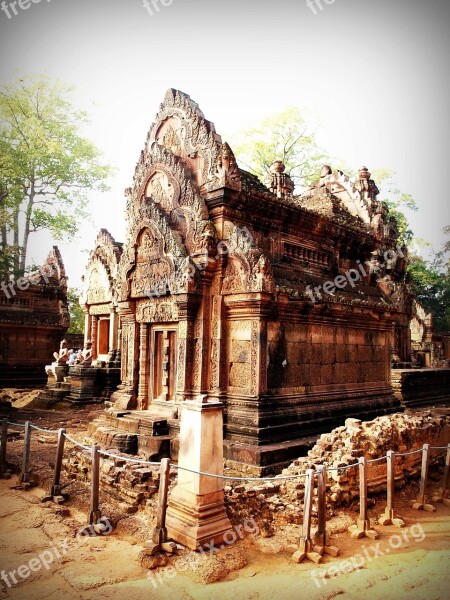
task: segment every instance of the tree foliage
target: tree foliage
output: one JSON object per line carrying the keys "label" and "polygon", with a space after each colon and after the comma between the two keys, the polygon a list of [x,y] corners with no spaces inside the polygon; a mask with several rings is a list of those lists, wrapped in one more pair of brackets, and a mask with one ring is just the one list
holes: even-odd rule
{"label": "tree foliage", "polygon": [[321,168],[328,158],[316,144],[314,130],[305,111],[295,107],[290,107],[280,113],[267,117],[254,126],[231,137],[231,144],[241,165],[256,175],[263,181],[268,174],[270,167],[275,160],[281,160],[286,167],[286,171],[291,177],[298,187],[303,188],[319,177]]}
{"label": "tree foliage", "polygon": [[76,334],[82,334],[84,331],[85,322],[85,318],[83,310],[79,302],[79,290],[75,288],[69,288],[67,293],[69,313],[70,315],[70,326],[67,333]]}
{"label": "tree foliage", "polygon": [[395,174],[391,169],[381,168],[373,171],[372,175],[380,190],[381,199],[386,203],[389,209],[389,215],[395,219],[399,233],[399,245],[403,245],[410,246],[414,238],[414,234],[410,227],[408,220],[404,212],[405,210],[416,211],[418,210],[417,204],[411,195],[403,192],[399,189],[395,181]]}
{"label": "tree foliage", "polygon": [[0,91],[0,239],[2,253],[1,270],[16,276],[24,274],[30,235],[43,230],[49,231],[55,240],[72,238],[86,215],[86,199],[88,190],[106,190],[105,181],[110,172],[110,167],[102,162],[100,150],[80,133],[88,121],[87,114],[72,105],[72,88],[58,81],[51,81],[46,75],[39,78],[22,79],[11,85],[4,86]]}
{"label": "tree foliage", "polygon": [[[433,314],[434,331],[450,331],[450,241],[447,241],[441,251],[437,253],[433,261],[426,261],[421,257],[416,255],[412,257],[408,270],[411,276],[416,294],[419,301],[424,307],[426,311]],[[446,234],[450,234],[450,226],[443,229]]]}

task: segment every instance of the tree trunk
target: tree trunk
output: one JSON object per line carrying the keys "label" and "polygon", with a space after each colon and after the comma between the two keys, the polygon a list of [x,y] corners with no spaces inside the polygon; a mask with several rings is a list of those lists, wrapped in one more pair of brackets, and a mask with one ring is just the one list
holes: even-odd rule
{"label": "tree trunk", "polygon": [[13,217],[13,269],[15,278],[20,276],[20,257],[19,234],[19,212],[17,208],[14,212]]}
{"label": "tree trunk", "polygon": [[32,185],[31,191],[29,197],[26,212],[26,216],[25,221],[23,238],[21,247],[20,270],[21,275],[23,276],[25,269],[26,263],[28,242],[30,233],[31,219],[34,202],[34,185]]}
{"label": "tree trunk", "polygon": [[2,216],[2,220],[4,217],[4,222],[2,222],[0,229],[0,240],[1,248],[3,252],[6,250],[7,244],[7,237],[6,214],[6,200],[7,194],[0,194],[0,212]]}

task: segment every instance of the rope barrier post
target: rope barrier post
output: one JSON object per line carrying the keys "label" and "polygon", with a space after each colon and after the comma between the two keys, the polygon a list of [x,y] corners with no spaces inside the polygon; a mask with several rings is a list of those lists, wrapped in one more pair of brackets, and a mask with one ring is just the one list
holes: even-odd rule
{"label": "rope barrier post", "polygon": [[144,555],[153,555],[160,551],[171,553],[175,552],[176,548],[176,543],[172,541],[167,541],[166,514],[167,508],[168,492],[170,477],[170,462],[168,458],[161,458],[159,488],[156,525],[152,533],[152,537],[144,551]]}
{"label": "rope barrier post", "polygon": [[450,445],[448,443],[445,463],[445,467],[443,485],[440,489],[437,495],[432,498],[434,502],[442,502],[448,506],[450,506]]}
{"label": "rope barrier post", "polygon": [[395,452],[390,449],[387,453],[387,505],[384,514],[379,519],[379,523],[384,526],[391,525],[401,528],[407,526],[406,525],[403,519],[395,515],[394,503],[395,483]]}
{"label": "rope barrier post", "polygon": [[415,501],[411,501],[411,507],[416,510],[425,510],[429,512],[433,512],[437,509],[432,505],[427,502],[426,490],[428,479],[429,457],[430,448],[428,443],[423,445],[422,454],[421,475],[419,493]]}
{"label": "rope barrier post", "polygon": [[100,467],[100,445],[96,443],[91,446],[91,486],[90,509],[88,517],[88,523],[81,531],[83,534],[96,536],[98,534],[102,534],[106,533],[108,529],[111,531],[111,526],[109,520],[106,518],[101,516],[101,512],[99,508]]}
{"label": "rope barrier post", "polygon": [[89,518],[89,524],[96,524],[101,517],[101,512],[99,508],[99,496],[100,474],[100,461],[99,446],[96,442],[92,447],[91,452],[91,463],[92,467],[91,478],[91,498]]}
{"label": "rope barrier post", "polygon": [[314,550],[313,542],[311,539],[311,516],[313,496],[314,486],[314,469],[308,469],[306,473],[305,483],[304,502],[303,524],[302,529],[302,535],[300,539],[298,548],[292,556],[292,560],[296,563],[299,563],[306,559],[310,560],[316,563],[321,563],[322,557],[320,553]]}
{"label": "rope barrier post", "polygon": [[19,477],[19,482],[21,489],[26,489],[36,484],[29,480],[29,460],[30,456],[31,434],[32,433],[31,422],[26,421],[25,425],[24,434],[24,443],[22,463],[22,469],[21,473]]}
{"label": "rope barrier post", "polygon": [[49,501],[53,501],[58,504],[62,503],[66,500],[67,496],[63,495],[61,490],[60,479],[65,441],[65,434],[66,432],[63,428],[58,430],[58,436],[57,447],[54,471],[53,481],[50,493],[41,500],[44,502]]}
{"label": "rope barrier post", "polygon": [[337,547],[330,545],[330,537],[326,530],[326,496],[327,474],[327,466],[326,464],[318,466],[318,528],[314,535],[314,540],[317,545],[319,554],[325,553],[334,556],[338,556],[339,550]]}
{"label": "rope barrier post", "polygon": [[359,457],[359,483],[360,505],[360,513],[356,525],[351,526],[348,530],[352,538],[357,539],[364,537],[368,537],[372,539],[378,539],[379,533],[371,527],[367,511],[367,465],[365,457]]}
{"label": "rope barrier post", "polygon": [[10,478],[10,473],[8,472],[6,458],[7,444],[8,422],[7,418],[3,418],[2,421],[1,439],[0,456],[0,477],[5,478]]}

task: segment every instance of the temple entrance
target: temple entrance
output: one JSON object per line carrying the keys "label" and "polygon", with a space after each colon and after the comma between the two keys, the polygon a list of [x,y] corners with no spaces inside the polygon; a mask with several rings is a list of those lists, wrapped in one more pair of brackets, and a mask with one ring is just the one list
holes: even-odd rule
{"label": "temple entrance", "polygon": [[98,321],[97,338],[97,357],[105,357],[108,355],[109,347],[110,321],[110,317],[100,317]]}
{"label": "temple entrance", "polygon": [[152,402],[157,401],[165,402],[175,400],[176,387],[177,355],[177,326],[166,327],[154,326],[151,330],[150,377],[150,394]]}

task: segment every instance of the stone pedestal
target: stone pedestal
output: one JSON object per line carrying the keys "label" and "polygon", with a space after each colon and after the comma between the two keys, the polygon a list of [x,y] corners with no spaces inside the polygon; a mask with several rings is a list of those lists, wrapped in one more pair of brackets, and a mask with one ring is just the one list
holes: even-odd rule
{"label": "stone pedestal", "polygon": [[59,366],[57,363],[53,363],[50,365],[45,366],[45,371],[48,377],[47,385],[52,385],[55,383],[62,383],[69,372],[69,365],[63,365]]}
{"label": "stone pedestal", "polygon": [[71,388],[70,393],[67,399],[69,402],[80,403],[89,403],[94,401],[94,383],[97,370],[96,368],[74,366],[69,369]]}
{"label": "stone pedestal", "polygon": [[184,470],[182,468],[219,475],[223,475],[223,404],[219,402],[206,402],[206,396],[199,396],[197,400],[183,402],[182,409],[180,431],[180,440],[178,482],[171,495],[168,505],[166,524],[169,538],[174,540],[192,549],[197,549],[213,542],[217,548],[224,542],[224,534],[232,528],[226,513],[224,502],[223,479],[201,475]]}

